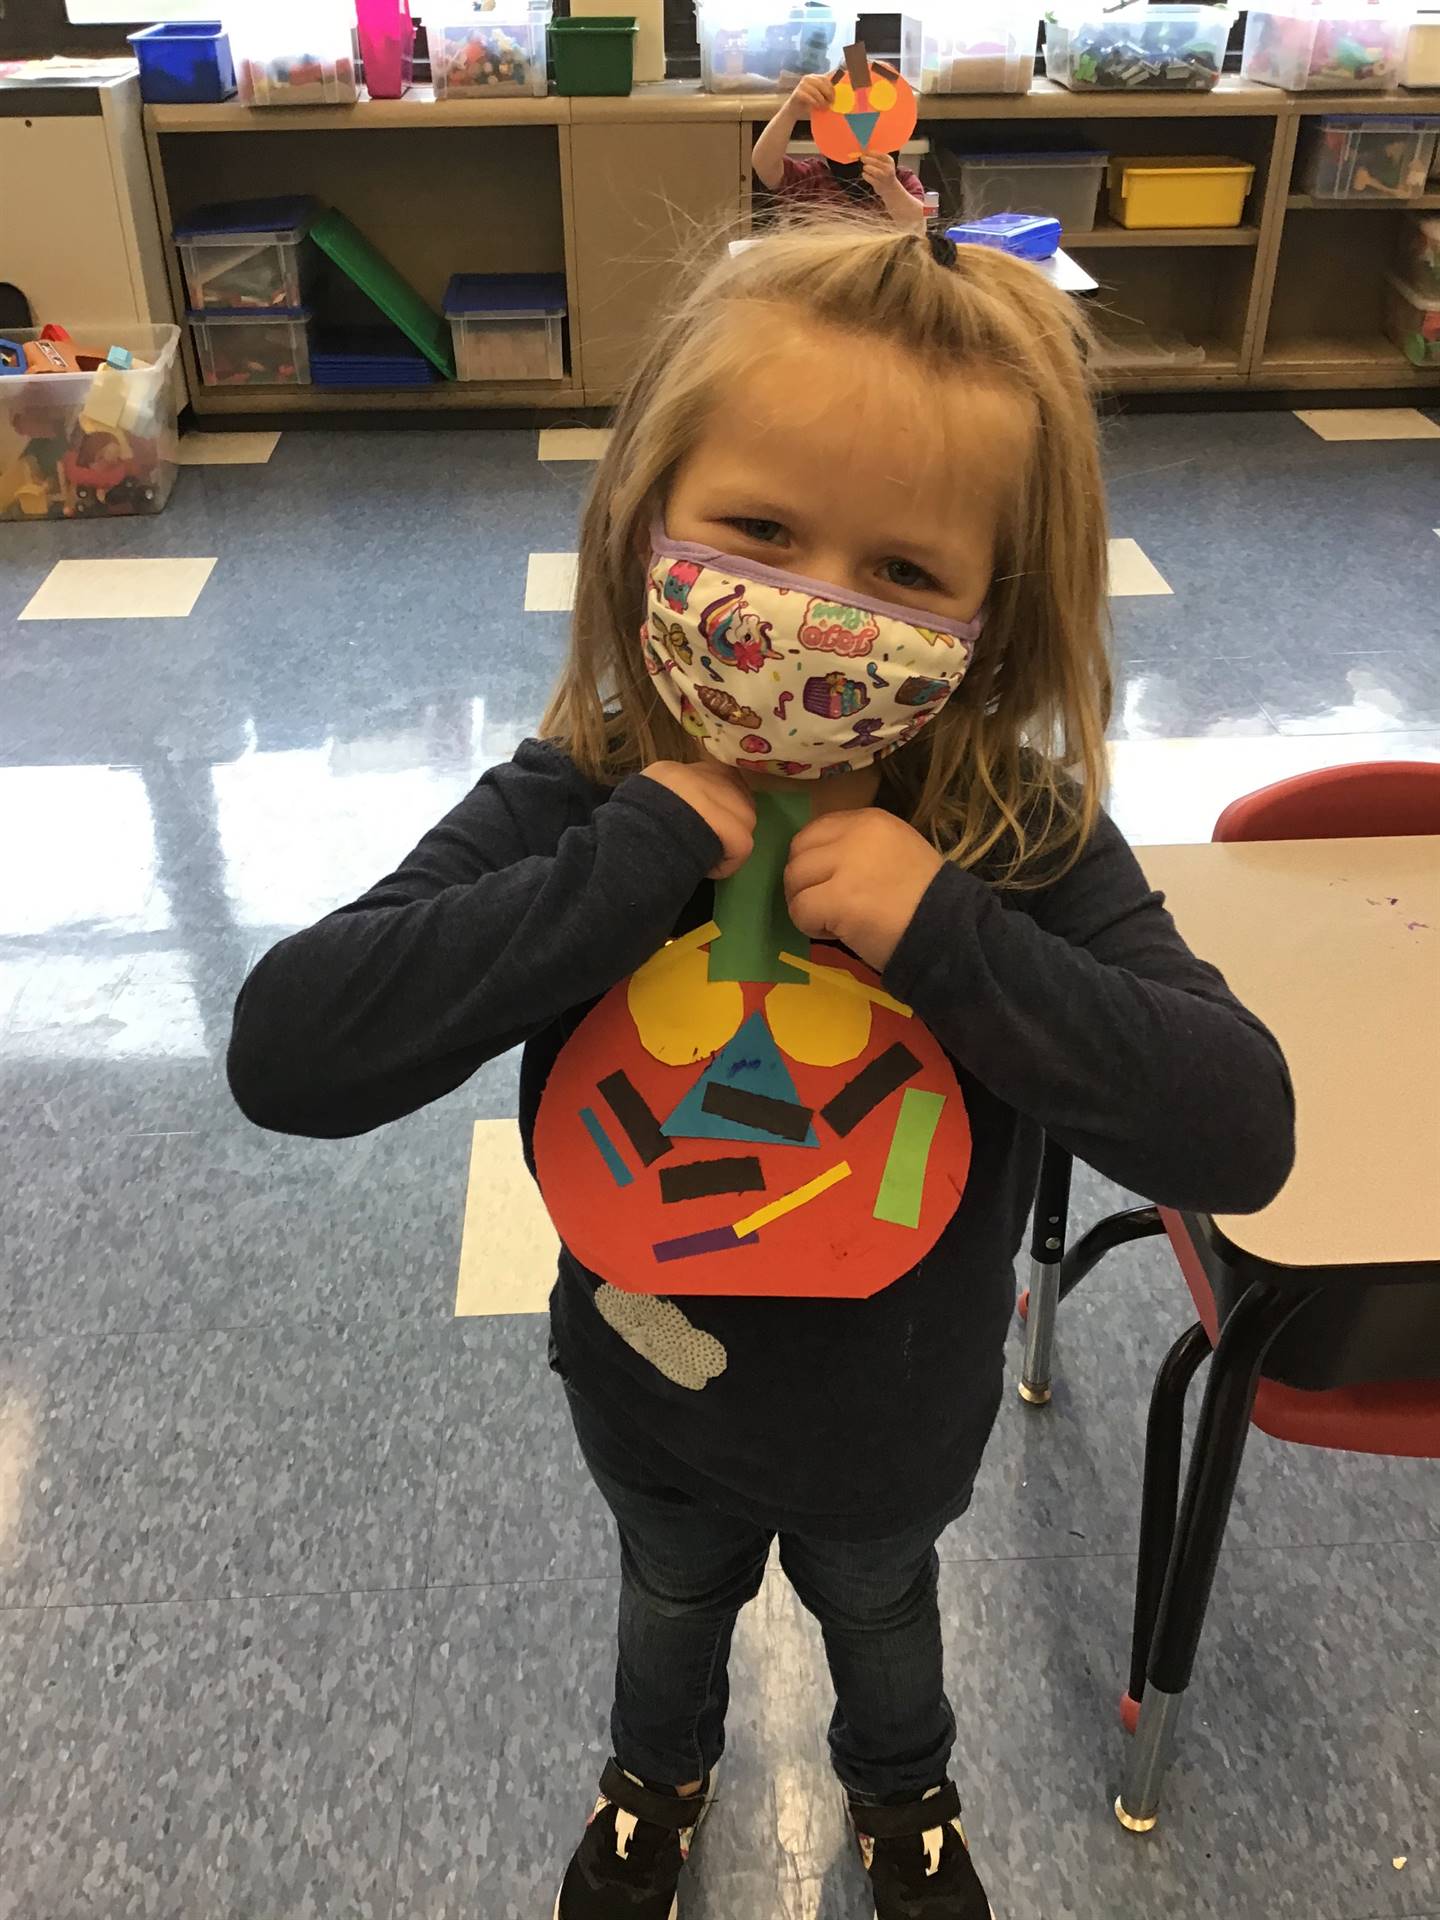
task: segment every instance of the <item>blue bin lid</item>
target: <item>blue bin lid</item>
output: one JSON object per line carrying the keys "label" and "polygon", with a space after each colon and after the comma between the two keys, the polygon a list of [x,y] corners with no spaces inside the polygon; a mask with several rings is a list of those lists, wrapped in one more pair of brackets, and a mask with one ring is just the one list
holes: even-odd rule
{"label": "blue bin lid", "polygon": [[242,237],[251,235],[290,239],[302,236],[322,210],[322,204],[316,197],[300,195],[213,204],[201,207],[173,229],[173,237],[178,241],[215,237]]}
{"label": "blue bin lid", "polygon": [[1327,115],[1319,118],[1323,129],[1342,129],[1359,128],[1366,131],[1382,132],[1389,131],[1422,131],[1440,127],[1440,116],[1420,114],[1412,115]]}
{"label": "blue bin lid", "polygon": [[567,311],[564,273],[539,274],[457,274],[450,279],[441,308],[448,318],[474,314],[563,315]]}
{"label": "blue bin lid", "polygon": [[988,165],[1029,166],[1107,163],[1109,156],[1106,152],[1065,150],[1059,151],[993,152],[976,153],[955,151],[953,156],[962,164],[978,163]]}
{"label": "blue bin lid", "polygon": [[193,324],[202,324],[214,321],[240,321],[256,324],[263,324],[274,321],[289,321],[308,322],[312,316],[312,309],[306,306],[291,308],[214,308],[203,310],[187,310],[187,320]]}
{"label": "blue bin lid", "polygon": [[158,42],[172,43],[200,39],[212,40],[223,37],[225,30],[221,20],[187,22],[162,22],[145,27],[125,36],[132,46],[138,43],[152,45]]}

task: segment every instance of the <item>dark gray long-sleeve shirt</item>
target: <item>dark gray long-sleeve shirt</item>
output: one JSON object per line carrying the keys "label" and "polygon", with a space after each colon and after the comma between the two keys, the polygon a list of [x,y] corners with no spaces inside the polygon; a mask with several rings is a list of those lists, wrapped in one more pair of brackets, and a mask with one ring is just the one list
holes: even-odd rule
{"label": "dark gray long-sleeve shirt", "polygon": [[[1001,891],[978,874],[947,866],[930,886],[885,975],[885,987],[915,1010],[951,1057],[969,1116],[973,1155],[962,1201],[931,1252],[911,1271],[869,1299],[686,1297],[685,1316],[724,1344],[728,1364],[699,1391],[670,1379],[615,1332],[595,1304],[597,1279],[563,1256],[551,1311],[557,1365],[624,1437],[667,1462],[678,1483],[773,1525],[843,1537],[877,1535],[961,1508],[999,1401],[1003,1339],[1043,1129],[1110,1178],[1165,1205],[1237,1213],[1262,1207],[1279,1189],[1293,1158],[1293,1100],[1283,1057],[1269,1032],[1187,948],[1117,829],[1103,816],[1077,864],[1044,888]],[[556,747],[530,742],[484,778],[394,871],[358,900],[283,941],[259,962],[240,994],[228,1060],[239,1106],[260,1126],[319,1137],[348,1137],[402,1116],[453,1090],[487,1060],[523,1041],[520,1124],[528,1153],[549,1068],[592,1004],[673,936],[708,920],[718,840],[695,812],[661,785],[634,776],[612,792],[589,783]]]}

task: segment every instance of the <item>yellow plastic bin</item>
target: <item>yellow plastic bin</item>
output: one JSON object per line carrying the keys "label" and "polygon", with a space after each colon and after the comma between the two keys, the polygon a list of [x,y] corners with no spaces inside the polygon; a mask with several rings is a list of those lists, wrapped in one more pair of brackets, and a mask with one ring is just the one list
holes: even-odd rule
{"label": "yellow plastic bin", "polygon": [[1109,161],[1109,207],[1112,218],[1121,226],[1134,229],[1187,228],[1232,228],[1240,225],[1255,166],[1227,157],[1161,156],[1114,156]]}

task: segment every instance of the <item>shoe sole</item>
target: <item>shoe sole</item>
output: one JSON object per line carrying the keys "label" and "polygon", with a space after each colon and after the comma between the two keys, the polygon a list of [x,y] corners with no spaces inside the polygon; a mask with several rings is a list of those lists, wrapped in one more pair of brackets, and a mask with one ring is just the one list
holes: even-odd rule
{"label": "shoe sole", "polygon": [[[691,1831],[691,1851],[715,1799],[715,1777],[713,1773],[698,1816]],[[678,1920],[679,1910],[679,1896],[677,1892],[672,1902],[668,1920]],[[551,1920],[561,1920],[560,1909],[561,1894],[557,1892]]]}

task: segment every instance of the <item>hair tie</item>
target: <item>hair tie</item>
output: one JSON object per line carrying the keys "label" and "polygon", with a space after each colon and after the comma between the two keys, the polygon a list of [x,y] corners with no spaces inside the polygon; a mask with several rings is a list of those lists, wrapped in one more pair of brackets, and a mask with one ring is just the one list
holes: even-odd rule
{"label": "hair tie", "polygon": [[957,265],[957,245],[945,235],[932,232],[927,234],[928,244],[934,260],[940,266],[952,270]]}

